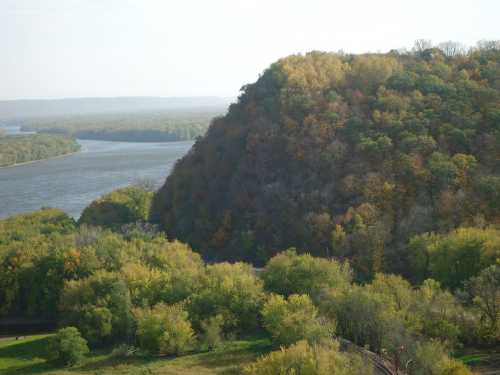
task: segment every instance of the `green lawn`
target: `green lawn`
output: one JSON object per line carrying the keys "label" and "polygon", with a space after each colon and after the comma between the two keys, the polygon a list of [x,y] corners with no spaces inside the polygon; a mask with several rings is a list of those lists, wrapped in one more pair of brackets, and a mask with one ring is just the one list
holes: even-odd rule
{"label": "green lawn", "polygon": [[227,375],[239,373],[242,365],[249,363],[270,350],[270,340],[260,338],[227,342],[224,347],[215,351],[182,356],[175,358],[144,357],[122,358],[115,358],[110,355],[111,350],[104,350],[90,354],[81,365],[71,368],[61,368],[47,362],[43,359],[47,344],[49,335],[35,335],[18,340],[14,338],[0,339],[0,374],[4,375],[17,374],[27,375],[31,374],[70,375],[84,374],[89,375],[113,375],[117,374],[130,375],[139,375],[162,374],[168,375],[187,374],[222,374]]}

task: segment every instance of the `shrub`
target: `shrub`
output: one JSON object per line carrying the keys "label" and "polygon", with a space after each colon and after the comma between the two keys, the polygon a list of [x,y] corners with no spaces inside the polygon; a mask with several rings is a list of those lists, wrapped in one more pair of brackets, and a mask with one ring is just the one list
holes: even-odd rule
{"label": "shrub", "polygon": [[246,366],[243,371],[244,375],[304,374],[311,375],[369,375],[374,372],[370,364],[366,363],[357,355],[339,352],[339,346],[337,342],[331,341],[313,345],[309,344],[305,341],[300,341],[287,349],[283,348],[278,351],[273,352],[261,358],[253,364]]}
{"label": "shrub", "polygon": [[195,341],[195,334],[188,319],[188,315],[181,305],[172,305],[158,304],[152,308],[138,309],[134,310],[134,314],[136,318],[137,324],[136,334],[140,348],[149,352],[162,355],[181,354],[186,352],[193,348]]}
{"label": "shrub", "polygon": [[352,273],[348,264],[342,264],[334,260],[312,257],[310,254],[298,255],[294,249],[290,249],[271,258],[263,271],[261,276],[264,281],[265,287],[268,291],[286,296],[293,294],[307,294],[315,301],[319,300],[321,292],[325,289],[333,288],[340,289],[350,286],[352,278]]}
{"label": "shrub", "polygon": [[67,366],[72,366],[81,362],[89,350],[86,339],[82,338],[77,328],[73,327],[67,327],[59,330],[55,336],[51,338],[49,346],[49,359],[51,359],[61,363]]}
{"label": "shrub", "polygon": [[317,317],[318,313],[317,309],[307,295],[291,295],[287,300],[283,297],[279,295],[272,295],[265,304],[262,310],[262,315],[265,328],[270,332],[275,342],[281,345],[290,345],[300,340],[317,341],[321,338],[330,335],[334,333],[333,324],[326,326],[322,325]]}

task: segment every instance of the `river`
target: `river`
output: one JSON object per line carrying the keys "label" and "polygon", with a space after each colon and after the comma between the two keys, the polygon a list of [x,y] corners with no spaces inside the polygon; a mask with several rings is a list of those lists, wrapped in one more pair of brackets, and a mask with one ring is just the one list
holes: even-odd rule
{"label": "river", "polygon": [[[142,143],[77,140],[83,146],[80,152],[70,155],[7,168],[0,169],[0,218],[23,212],[29,212],[45,207],[60,208],[75,218],[79,217],[82,211],[91,201],[105,193],[136,182],[147,180],[159,185],[164,181],[177,160],[187,153],[194,142]],[[15,130],[9,129],[12,134]]]}

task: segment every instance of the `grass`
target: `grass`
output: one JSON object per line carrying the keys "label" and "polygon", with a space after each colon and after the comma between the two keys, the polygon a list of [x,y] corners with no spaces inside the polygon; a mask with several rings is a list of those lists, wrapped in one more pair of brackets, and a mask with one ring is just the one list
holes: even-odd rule
{"label": "grass", "polygon": [[111,349],[103,350],[91,353],[80,365],[70,368],[61,368],[45,361],[44,357],[49,335],[35,335],[18,340],[14,338],[0,339],[0,375],[29,375],[33,374],[60,375],[149,375],[155,374],[162,375],[202,375],[221,374],[225,375],[238,374],[242,366],[252,362],[259,356],[267,352],[271,349],[269,340],[261,338],[253,338],[245,340],[236,340],[228,342],[221,348],[216,351],[192,354],[173,358],[149,357],[137,357],[117,358],[111,356]]}
{"label": "grass", "polygon": [[483,374],[487,375],[500,374],[500,348],[488,349],[482,349],[484,350],[469,348],[457,358],[467,365],[477,374]]}

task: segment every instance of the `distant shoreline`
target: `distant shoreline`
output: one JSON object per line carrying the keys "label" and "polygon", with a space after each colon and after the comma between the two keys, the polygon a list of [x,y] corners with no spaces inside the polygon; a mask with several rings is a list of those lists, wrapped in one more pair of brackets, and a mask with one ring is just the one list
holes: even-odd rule
{"label": "distant shoreline", "polygon": [[12,164],[13,165],[4,166],[0,166],[0,169],[3,169],[16,167],[30,164],[47,160],[49,160],[64,157],[79,153],[80,151],[81,153],[81,148],[80,150],[73,152],[63,154],[54,156],[48,158],[40,159],[33,160],[25,162]]}

